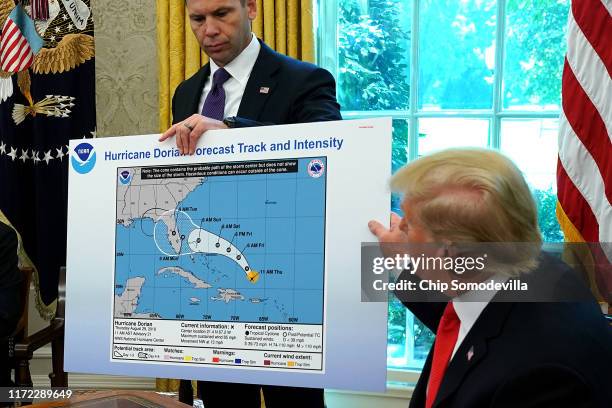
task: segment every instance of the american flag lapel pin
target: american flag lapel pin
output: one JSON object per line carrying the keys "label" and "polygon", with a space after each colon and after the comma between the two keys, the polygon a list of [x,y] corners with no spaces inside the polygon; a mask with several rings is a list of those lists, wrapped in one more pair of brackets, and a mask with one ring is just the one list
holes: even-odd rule
{"label": "american flag lapel pin", "polygon": [[471,346],[466,355],[468,361],[469,361],[473,358],[474,354],[474,348],[475,347]]}
{"label": "american flag lapel pin", "polygon": [[268,87],[260,87],[259,92],[259,93],[264,94],[268,94],[270,90],[270,88]]}

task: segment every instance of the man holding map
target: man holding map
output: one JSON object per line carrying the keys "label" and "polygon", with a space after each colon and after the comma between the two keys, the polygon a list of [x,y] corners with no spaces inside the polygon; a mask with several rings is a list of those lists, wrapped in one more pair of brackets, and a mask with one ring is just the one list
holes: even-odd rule
{"label": "man holding map", "polygon": [[186,5],[192,29],[202,49],[210,58],[210,62],[200,69],[196,74],[182,82],[177,88],[172,102],[173,124],[161,137],[160,142],[175,136],[177,146],[182,154],[193,154],[198,139],[206,130],[276,124],[284,124],[339,120],[341,116],[335,94],[335,81],[329,72],[314,65],[287,57],[272,50],[251,32],[251,23],[257,15],[256,0],[187,0]]}
{"label": "man holding map", "polygon": [[[172,103],[173,125],[160,137],[160,142],[175,136],[177,147],[181,154],[194,154],[198,139],[208,130],[278,124],[285,124],[340,120],[340,108],[335,95],[335,80],[329,72],[314,65],[281,55],[270,48],[251,32],[251,24],[257,14],[256,0],[186,0],[186,7],[192,29],[202,49],[210,58],[210,62],[176,88]],[[260,386],[254,385],[213,382],[204,382],[203,396],[205,407],[225,406],[229,403],[236,406],[260,407]],[[324,407],[323,389],[316,389],[270,386],[263,386],[265,401],[267,408],[284,406],[298,400],[303,406]]]}

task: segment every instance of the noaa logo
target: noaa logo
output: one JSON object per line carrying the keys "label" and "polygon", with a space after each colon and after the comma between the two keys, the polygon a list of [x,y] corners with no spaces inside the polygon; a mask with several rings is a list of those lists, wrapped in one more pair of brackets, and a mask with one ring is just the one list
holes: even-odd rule
{"label": "noaa logo", "polygon": [[76,172],[81,174],[85,174],[91,171],[95,165],[96,161],[96,154],[92,145],[85,142],[75,146],[74,153],[71,157],[71,163],[73,168]]}
{"label": "noaa logo", "polygon": [[325,168],[325,167],[324,163],[320,160],[318,159],[314,159],[309,162],[308,167],[308,172],[310,176],[314,178],[318,178],[322,176],[324,172]]}
{"label": "noaa logo", "polygon": [[128,185],[130,183],[132,178],[132,174],[127,170],[122,170],[119,175],[119,179],[120,183],[124,185]]}

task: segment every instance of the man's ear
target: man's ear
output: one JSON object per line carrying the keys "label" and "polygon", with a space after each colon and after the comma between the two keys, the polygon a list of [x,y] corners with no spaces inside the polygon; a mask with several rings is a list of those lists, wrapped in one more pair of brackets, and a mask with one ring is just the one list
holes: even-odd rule
{"label": "man's ear", "polygon": [[435,256],[443,258],[448,257],[454,257],[458,256],[458,249],[456,245],[452,241],[444,239],[440,242],[440,246],[436,249]]}
{"label": "man's ear", "polygon": [[445,246],[447,255],[446,256],[454,258],[459,257],[460,253],[459,249],[456,244],[450,241],[446,241],[448,242],[445,242]]}
{"label": "man's ear", "polygon": [[257,5],[256,0],[246,0],[246,5],[248,18],[252,21],[257,17]]}

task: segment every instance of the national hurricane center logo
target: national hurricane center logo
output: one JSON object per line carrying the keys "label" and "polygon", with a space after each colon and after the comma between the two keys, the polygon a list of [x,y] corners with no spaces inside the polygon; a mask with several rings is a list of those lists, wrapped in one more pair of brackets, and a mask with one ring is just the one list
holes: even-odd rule
{"label": "national hurricane center logo", "polygon": [[130,171],[128,170],[124,170],[119,173],[119,182],[124,185],[129,185],[132,179],[132,175]]}
{"label": "national hurricane center logo", "polygon": [[77,173],[81,174],[85,174],[89,172],[94,168],[96,161],[96,154],[92,145],[85,142],[75,146],[74,153],[71,157],[71,163],[73,168]]}
{"label": "national hurricane center logo", "polygon": [[311,177],[315,178],[319,178],[323,175],[325,170],[325,166],[322,160],[318,159],[312,159],[308,164],[308,173]]}

